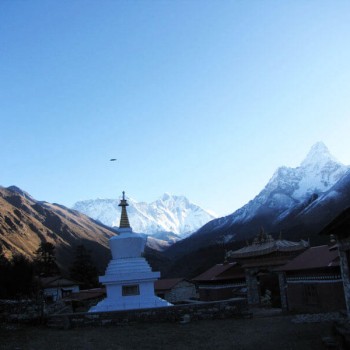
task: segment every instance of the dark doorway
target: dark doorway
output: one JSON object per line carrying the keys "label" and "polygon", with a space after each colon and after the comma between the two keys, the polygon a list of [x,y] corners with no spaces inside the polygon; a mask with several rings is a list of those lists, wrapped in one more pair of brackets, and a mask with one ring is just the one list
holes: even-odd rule
{"label": "dark doorway", "polygon": [[[281,308],[281,301],[279,283],[278,274],[273,272],[265,271],[261,271],[258,273],[258,277],[260,289],[261,301],[262,305],[266,304],[266,306],[270,306],[274,308]],[[270,302],[268,305],[268,300]]]}

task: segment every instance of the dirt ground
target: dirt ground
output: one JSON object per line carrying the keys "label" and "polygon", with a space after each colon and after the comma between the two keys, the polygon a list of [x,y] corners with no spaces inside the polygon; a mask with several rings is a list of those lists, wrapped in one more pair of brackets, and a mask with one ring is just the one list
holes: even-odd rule
{"label": "dirt ground", "polygon": [[331,334],[332,323],[328,322],[314,323],[295,323],[291,321],[294,316],[278,316],[254,317],[250,319],[208,320],[192,322],[187,324],[169,323],[136,324],[116,327],[98,328],[85,328],[65,330],[58,330],[41,327],[6,326],[0,329],[0,350],[39,350],[43,349],[56,350],[92,350],[137,349],[189,349],[193,350],[200,349],[232,349],[236,350],[243,349],[255,349],[302,350],[323,349],[321,338]]}

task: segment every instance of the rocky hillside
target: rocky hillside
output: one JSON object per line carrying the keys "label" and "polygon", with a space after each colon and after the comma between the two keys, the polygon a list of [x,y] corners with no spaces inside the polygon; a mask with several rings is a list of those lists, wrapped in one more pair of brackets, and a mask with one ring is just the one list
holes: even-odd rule
{"label": "rocky hillside", "polygon": [[[32,260],[35,252],[43,240],[55,245],[58,265],[64,272],[68,270],[73,258],[75,245],[83,244],[90,252],[100,274],[103,274],[111,256],[108,244],[109,238],[116,234],[114,230],[77,211],[69,209],[61,205],[38,201],[25,192],[14,186],[6,188],[0,186],[0,254],[9,259],[16,254],[21,254]],[[154,238],[149,240],[145,253],[146,258],[154,269],[162,272],[169,262],[157,251],[167,248],[167,242]]]}
{"label": "rocky hillside", "polygon": [[104,268],[110,258],[108,246],[108,239],[115,234],[110,228],[106,227],[86,216],[78,212],[57,204],[53,204],[37,201],[29,195],[16,187],[13,186],[8,188],[0,187],[0,232],[1,252],[5,257],[10,258],[15,254],[20,254],[24,255],[30,259],[34,258],[34,252],[38,249],[40,242],[45,241],[53,243],[56,248],[56,255],[58,263],[60,267],[66,269],[69,265],[72,259],[72,253],[76,244],[83,244],[91,250],[94,259],[100,269]]}

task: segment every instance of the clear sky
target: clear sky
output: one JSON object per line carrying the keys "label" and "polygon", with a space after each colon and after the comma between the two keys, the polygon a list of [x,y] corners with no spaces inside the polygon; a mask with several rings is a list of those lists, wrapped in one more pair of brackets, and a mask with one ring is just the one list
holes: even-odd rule
{"label": "clear sky", "polygon": [[2,0],[0,4],[0,186],[15,185],[27,191],[37,199],[72,206],[77,200],[119,197],[122,190],[138,201],[153,201],[165,192],[185,195],[193,202],[220,215],[229,214],[253,198],[266,184],[277,167],[284,165],[296,167],[316,141],[323,141],[335,157],[350,165],[350,1],[338,1],[196,0],[181,1],[133,0],[17,1]]}

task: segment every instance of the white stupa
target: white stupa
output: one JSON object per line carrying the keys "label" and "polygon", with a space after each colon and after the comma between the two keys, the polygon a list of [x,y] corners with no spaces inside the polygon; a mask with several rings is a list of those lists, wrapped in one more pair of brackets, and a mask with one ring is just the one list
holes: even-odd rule
{"label": "white stupa", "polygon": [[101,301],[95,306],[90,308],[89,312],[105,312],[109,311],[160,307],[171,306],[168,302],[158,297],[154,293],[154,283],[160,276],[160,272],[153,272],[146,260],[142,255],[146,241],[143,237],[133,232],[128,219],[126,208],[128,204],[125,198],[125,191],[119,205],[122,209],[120,222],[120,226],[118,230],[119,235],[112,237],[109,241],[110,248],[112,253],[112,259],[109,263],[104,276],[99,276],[99,281],[106,286],[107,297]]}

